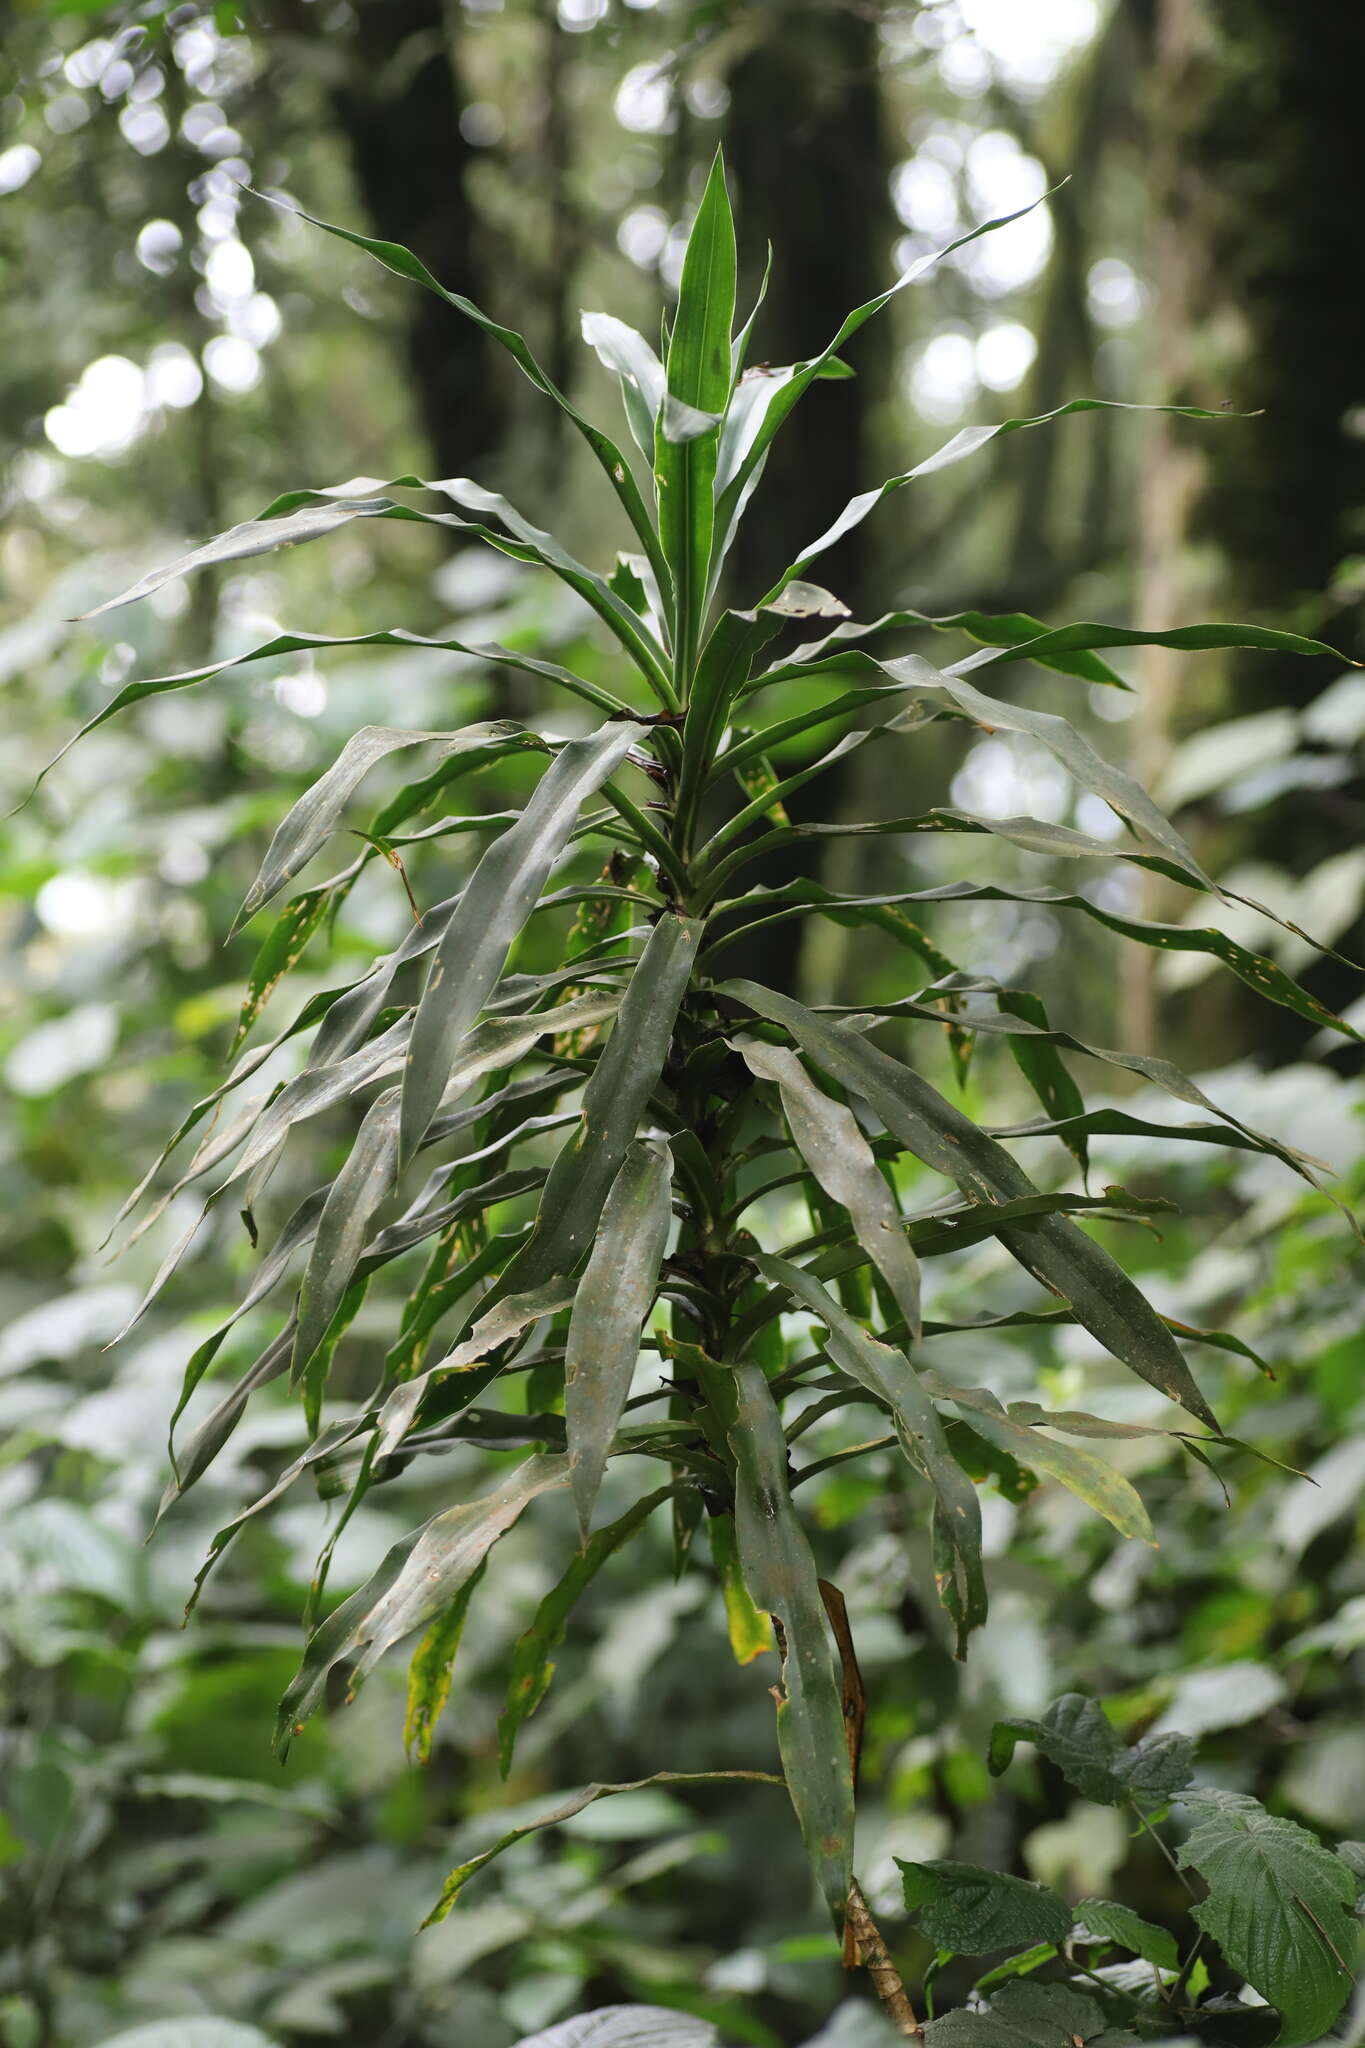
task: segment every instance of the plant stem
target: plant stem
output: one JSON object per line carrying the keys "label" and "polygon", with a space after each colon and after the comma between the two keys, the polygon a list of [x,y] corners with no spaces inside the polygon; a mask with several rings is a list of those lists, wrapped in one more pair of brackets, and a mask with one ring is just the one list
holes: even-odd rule
{"label": "plant stem", "polygon": [[850,1886],[847,1908],[847,1917],[860,1959],[893,2026],[905,2038],[922,2039],[923,2030],[859,1885],[855,1879]]}

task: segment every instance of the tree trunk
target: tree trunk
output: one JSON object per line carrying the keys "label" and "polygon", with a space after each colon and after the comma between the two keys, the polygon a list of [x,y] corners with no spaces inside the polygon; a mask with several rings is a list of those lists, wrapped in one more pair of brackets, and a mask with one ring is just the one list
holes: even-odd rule
{"label": "tree trunk", "polygon": [[[467,170],[473,152],[458,128],[463,97],[444,0],[352,0],[353,25],[325,30],[333,51],[344,50],[346,59],[329,91],[375,235],[410,246],[442,283],[483,303],[474,213],[467,193]],[[413,290],[408,317],[407,347],[418,413],[440,477],[463,474],[500,448],[505,414],[505,367],[480,331],[433,295]],[[290,23],[322,34],[318,7],[292,5]]]}

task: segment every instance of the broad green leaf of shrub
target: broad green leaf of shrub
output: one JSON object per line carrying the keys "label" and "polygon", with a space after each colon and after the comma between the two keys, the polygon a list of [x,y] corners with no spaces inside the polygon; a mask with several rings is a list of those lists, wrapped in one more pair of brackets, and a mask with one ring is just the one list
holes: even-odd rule
{"label": "broad green leaf of shrub", "polygon": [[1130,1800],[1165,1805],[1189,1783],[1193,1773],[1193,1750],[1188,1738],[1178,1735],[1160,1736],[1129,1747],[1122,1742],[1097,1702],[1079,1694],[1067,1694],[1051,1704],[1041,1720],[1013,1718],[997,1722],[990,1738],[989,1763],[993,1776],[1007,1769],[1018,1740],[1032,1741],[1081,1796],[1101,1804],[1120,1805]]}
{"label": "broad green leaf of shrub", "polygon": [[1298,1824],[1269,1814],[1255,1799],[1214,1788],[1189,1794],[1186,1801],[1197,1823],[1177,1853],[1180,1866],[1197,1870],[1209,1888],[1209,1898],[1193,1908],[1193,1917],[1217,1943],[1227,1959],[1282,2014],[1281,2044],[1314,2042],[1336,2020],[1352,1987],[1350,1963],[1356,1951],[1357,1929],[1353,1911],[1359,1887],[1355,1873]]}
{"label": "broad green leaf of shrub", "polygon": [[972,1956],[1030,1947],[1042,1943],[1061,1944],[1074,1925],[1072,1911],[1050,1888],[1013,1876],[946,1859],[911,1863],[898,1858],[907,1910],[918,1918],[919,1931],[940,1951]]}
{"label": "broad green leaf of shrub", "polygon": [[1017,1981],[1006,1984],[992,1997],[986,2013],[953,2012],[929,2024],[923,2032],[927,2048],[1137,2048],[1138,2036],[1111,2026],[1095,1999],[1064,1986]]}

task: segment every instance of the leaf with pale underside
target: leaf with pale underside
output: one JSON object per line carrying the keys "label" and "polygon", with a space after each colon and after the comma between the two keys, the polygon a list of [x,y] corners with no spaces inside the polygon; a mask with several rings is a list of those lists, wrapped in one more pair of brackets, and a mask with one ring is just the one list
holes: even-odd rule
{"label": "leaf with pale underside", "polygon": [[[1015,1160],[911,1069],[878,1049],[849,1027],[828,1022],[798,1004],[750,981],[722,983],[720,991],[786,1029],[817,1066],[868,1103],[899,1142],[931,1168],[953,1180],[971,1200],[1000,1202],[1038,1194]],[[1006,1227],[999,1232],[1002,1243],[1021,1264],[1070,1303],[1078,1319],[1115,1357],[1214,1429],[1218,1426],[1173,1338],[1132,1281],[1101,1248],[1064,1215],[1046,1215],[1021,1228]]]}
{"label": "leaf with pale underside", "polygon": [[950,1450],[936,1406],[908,1358],[872,1338],[809,1273],[789,1261],[755,1253],[751,1260],[763,1277],[781,1288],[825,1325],[830,1356],[843,1371],[885,1403],[891,1412],[904,1453],[930,1486],[953,1563],[951,1585],[940,1589],[957,1625],[957,1655],[965,1655],[968,1634],[986,1619],[987,1597],[981,1551],[981,1516],[975,1490]]}
{"label": "leaf with pale underside", "polygon": [[506,959],[508,949],[526,921],[573,830],[581,804],[606,781],[640,737],[640,727],[621,721],[565,746],[541,780],[517,822],[489,846],[470,879],[437,950],[413,1022],[403,1076],[399,1161],[405,1165],[421,1142],[445,1094],[459,1048],[481,1012]]}
{"label": "leaf with pale underside", "polygon": [[644,1139],[631,1145],[607,1195],[588,1263],[576,1293],[566,1342],[564,1405],[571,1480],[581,1540],[586,1544],[595,1503],[612,1441],[626,1403],[639,1353],[641,1328],[652,1307],[671,1219],[672,1156],[665,1142]]}
{"label": "leaf with pale underside", "polygon": [[751,1073],[778,1086],[784,1116],[799,1151],[823,1190],[846,1209],[859,1240],[888,1285],[914,1342],[920,1341],[920,1267],[903,1229],[898,1209],[869,1144],[849,1109],[819,1090],[793,1051],[750,1039],[736,1045]]}

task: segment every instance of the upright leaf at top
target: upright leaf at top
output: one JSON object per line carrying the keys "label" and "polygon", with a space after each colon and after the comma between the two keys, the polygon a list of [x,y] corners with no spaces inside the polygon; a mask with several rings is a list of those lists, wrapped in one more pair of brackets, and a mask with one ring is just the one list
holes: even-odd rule
{"label": "upright leaf at top", "polygon": [[[656,425],[655,472],[661,541],[674,583],[673,647],[676,685],[681,695],[688,687],[702,622],[714,532],[714,491],[720,419],[729,401],[732,371],[731,340],[736,296],[736,244],[723,161],[717,154],[689,237],[666,364],[667,396]],[[712,424],[700,428],[696,415],[710,415]]]}

